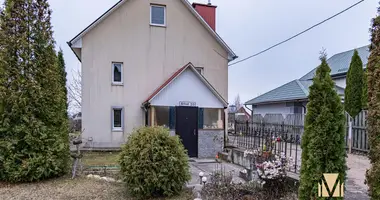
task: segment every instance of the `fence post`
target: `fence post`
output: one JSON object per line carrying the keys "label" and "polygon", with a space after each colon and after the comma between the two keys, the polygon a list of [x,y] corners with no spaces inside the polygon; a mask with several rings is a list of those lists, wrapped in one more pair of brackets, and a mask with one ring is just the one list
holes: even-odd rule
{"label": "fence post", "polygon": [[349,117],[349,121],[348,136],[348,142],[349,154],[353,153],[352,152],[352,119],[353,118]]}
{"label": "fence post", "polygon": [[236,129],[237,129],[236,124],[236,119],[234,119],[234,131],[235,137],[237,132]]}

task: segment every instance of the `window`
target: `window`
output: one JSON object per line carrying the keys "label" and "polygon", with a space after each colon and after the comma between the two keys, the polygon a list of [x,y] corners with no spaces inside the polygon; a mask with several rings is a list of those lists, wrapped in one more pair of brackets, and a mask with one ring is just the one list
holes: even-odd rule
{"label": "window", "polygon": [[155,111],[155,125],[160,126],[164,126],[170,129],[175,129],[175,107],[171,107],[157,106],[159,107],[154,107]]}
{"label": "window", "polygon": [[155,5],[151,5],[150,19],[150,23],[151,25],[162,26],[166,26],[166,8],[165,6]]}
{"label": "window", "polygon": [[123,85],[123,64],[121,63],[112,63],[112,84],[117,85]]}
{"label": "window", "polygon": [[224,113],[223,109],[215,109],[205,108],[200,110],[203,114],[202,113],[203,123],[203,129],[223,129],[224,117]]}
{"label": "window", "polygon": [[195,68],[198,72],[199,73],[202,75],[204,74],[204,68],[202,67],[195,67]]}
{"label": "window", "polygon": [[123,131],[123,124],[124,126],[123,119],[124,119],[123,114],[123,108],[121,107],[113,107],[112,110],[112,131]]}
{"label": "window", "polygon": [[169,127],[169,107],[155,107],[155,117],[156,125],[160,126],[164,126]]}

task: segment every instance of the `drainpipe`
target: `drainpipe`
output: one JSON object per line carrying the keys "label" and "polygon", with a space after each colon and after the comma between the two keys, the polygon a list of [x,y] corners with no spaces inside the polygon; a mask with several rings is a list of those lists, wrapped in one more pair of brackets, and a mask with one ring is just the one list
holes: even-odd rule
{"label": "drainpipe", "polygon": [[244,105],[245,107],[246,108],[252,112],[254,111],[248,107],[247,106],[246,104]]}
{"label": "drainpipe", "polygon": [[150,103],[147,103],[143,104],[141,108],[144,110],[145,114],[145,126],[148,126],[149,116],[148,109],[150,105],[148,104]]}
{"label": "drainpipe", "polygon": [[[227,114],[227,120],[226,118],[225,114],[226,112],[225,112],[228,107],[229,106],[225,107],[224,108],[224,130],[225,128],[224,133],[224,139],[223,150],[226,146],[228,137],[228,121],[227,122],[226,124],[226,119],[227,121],[228,119],[228,114]],[[228,111],[227,109],[227,113],[228,113]],[[227,130],[226,128],[227,125]]]}
{"label": "drainpipe", "polygon": [[[253,120],[252,116],[253,118],[253,109],[250,109],[249,106],[248,108],[246,104],[244,105],[246,109],[247,108],[250,112],[251,110],[251,116],[252,120]],[[253,105],[252,106],[253,108]]]}

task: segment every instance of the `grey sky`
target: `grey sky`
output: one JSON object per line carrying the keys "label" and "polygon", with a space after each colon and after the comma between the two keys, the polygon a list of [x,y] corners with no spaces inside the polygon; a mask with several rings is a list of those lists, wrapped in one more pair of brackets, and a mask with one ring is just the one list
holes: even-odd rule
{"label": "grey sky", "polygon": [[[319,53],[322,48],[326,49],[329,56],[344,51],[363,46],[369,43],[369,33],[370,21],[376,14],[377,0],[366,0],[351,10],[291,41],[250,60],[230,67],[229,72],[229,102],[232,103],[235,97],[239,93],[242,101],[246,101],[294,79],[299,78],[311,70],[319,64]],[[217,31],[233,50],[237,53],[239,57],[243,58],[262,50],[293,35],[357,2],[359,0],[316,0],[312,1],[298,0],[281,1],[277,0],[212,0],[213,4],[217,5]],[[72,76],[72,71],[81,67],[79,62],[66,43],[117,2],[119,0],[49,0],[53,11],[52,21],[54,28],[57,46],[63,49],[66,62],[69,82]],[[196,0],[196,2],[206,3],[208,0]]]}

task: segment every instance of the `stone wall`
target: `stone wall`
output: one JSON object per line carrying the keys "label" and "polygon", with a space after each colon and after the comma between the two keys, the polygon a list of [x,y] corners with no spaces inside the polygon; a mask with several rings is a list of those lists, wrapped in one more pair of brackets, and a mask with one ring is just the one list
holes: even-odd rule
{"label": "stone wall", "polygon": [[198,158],[215,158],[215,157],[218,153],[219,152],[223,151],[224,143],[224,130],[199,130],[198,133]]}

